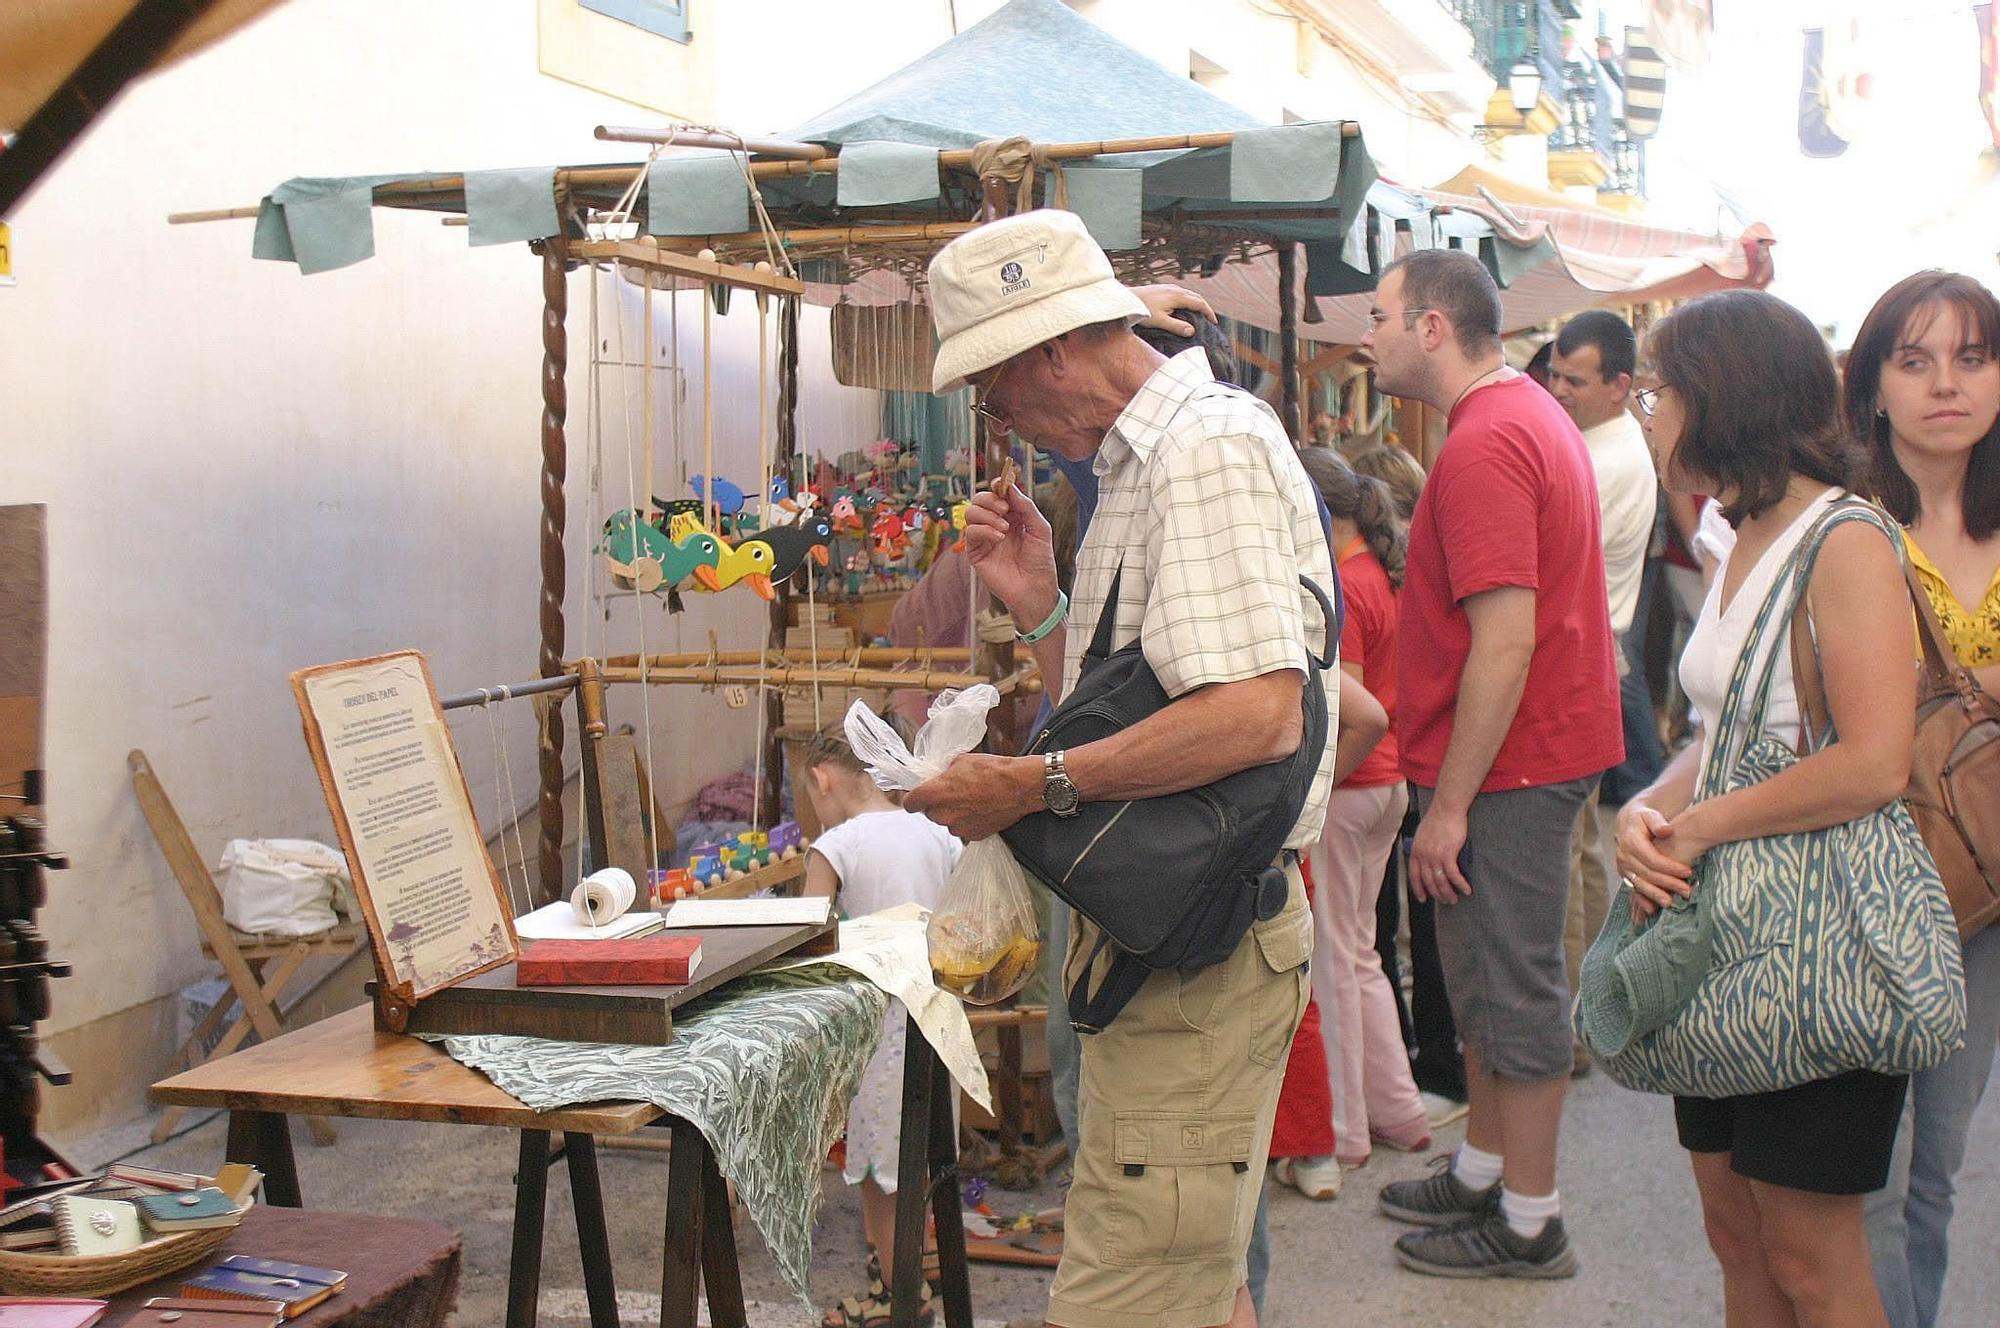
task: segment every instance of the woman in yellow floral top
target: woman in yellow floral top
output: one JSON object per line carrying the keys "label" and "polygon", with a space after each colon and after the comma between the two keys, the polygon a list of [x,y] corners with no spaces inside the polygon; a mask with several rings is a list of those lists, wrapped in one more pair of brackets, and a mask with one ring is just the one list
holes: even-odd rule
{"label": "woman in yellow floral top", "polygon": [[[1973,278],[1932,270],[1909,277],[1883,294],[1862,324],[1846,365],[1844,408],[1850,430],[1871,457],[1875,496],[1904,526],[1907,551],[1956,655],[1989,690],[2000,692],[2000,299]],[[1973,935],[1964,948],[1968,1017],[1964,1048],[1943,1064],[1914,1075],[1890,1184],[1867,1203],[1875,1275],[1891,1328],[1930,1328],[1936,1318],[1947,1266],[1947,1230],[1953,1208],[1953,1181],[1964,1155],[1968,1125],[1988,1081],[2000,1033],[2000,925]]]}

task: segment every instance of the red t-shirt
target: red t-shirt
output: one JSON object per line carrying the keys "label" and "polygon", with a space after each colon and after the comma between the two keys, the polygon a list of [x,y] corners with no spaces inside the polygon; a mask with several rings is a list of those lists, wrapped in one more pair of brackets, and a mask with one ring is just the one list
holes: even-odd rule
{"label": "red t-shirt", "polygon": [[1470,625],[1461,603],[1470,596],[1502,586],[1535,589],[1535,649],[1516,716],[1480,790],[1486,792],[1557,783],[1602,772],[1623,760],[1622,728],[1600,539],[1600,519],[1593,466],[1578,429],[1554,399],[1524,376],[1495,383],[1468,395],[1451,414],[1447,441],[1422,491],[1412,521],[1399,627],[1399,730],[1402,770],[1415,783],[1435,788],[1451,734],[1459,683],[1470,649]]}
{"label": "red t-shirt", "polygon": [[1362,539],[1357,538],[1338,554],[1338,567],[1344,598],[1346,616],[1340,643],[1340,662],[1360,666],[1362,684],[1390,714],[1390,730],[1341,787],[1368,788],[1402,782],[1395,722],[1397,699],[1396,645],[1397,599],[1383,566]]}

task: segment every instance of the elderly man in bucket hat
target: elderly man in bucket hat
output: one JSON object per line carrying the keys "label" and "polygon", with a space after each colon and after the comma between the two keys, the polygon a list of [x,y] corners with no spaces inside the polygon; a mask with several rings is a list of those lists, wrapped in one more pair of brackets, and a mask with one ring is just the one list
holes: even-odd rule
{"label": "elderly man in bucket hat", "polygon": [[[995,221],[953,241],[931,263],[930,296],[941,341],[933,376],[939,393],[970,381],[987,419],[1072,462],[1094,458],[1099,505],[1077,559],[1074,608],[1058,593],[1049,525],[1018,486],[976,495],[966,515],[966,550],[984,583],[1007,607],[1057,697],[1074,684],[1091,630],[1122,568],[1114,648],[1137,640],[1173,704],[1111,737],[1047,757],[964,756],[906,801],[968,840],[994,834],[1030,812],[1072,810],[1079,800],[1134,800],[1197,787],[1298,750],[1307,652],[1324,650],[1326,627],[1298,578],[1330,586],[1334,575],[1309,481],[1274,413],[1255,397],[1216,383],[1200,349],[1165,359],[1129,331],[1146,309],[1122,286],[1077,216],[1045,209]],[[1304,811],[1285,842],[1290,897],[1277,916],[1256,924],[1229,959],[1205,970],[1155,972],[1109,1027],[1083,1039],[1077,1146],[1063,1260],[1052,1286],[1047,1322],[1067,1328],[1197,1328],[1254,1323],[1244,1264],[1286,1056],[1305,1004],[1310,928],[1296,855],[1318,838],[1330,786],[1330,742]],[[1089,920],[1073,915],[1064,986],[1074,983],[1097,940]]]}

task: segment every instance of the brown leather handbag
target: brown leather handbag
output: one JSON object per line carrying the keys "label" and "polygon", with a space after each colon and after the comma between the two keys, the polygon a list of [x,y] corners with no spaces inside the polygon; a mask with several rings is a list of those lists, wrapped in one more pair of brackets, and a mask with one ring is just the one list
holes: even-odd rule
{"label": "brown leather handbag", "polygon": [[1944,881],[1962,938],[1968,938],[2000,916],[2000,704],[1984,690],[1970,669],[1959,664],[1937,620],[1931,600],[1906,563],[1905,576],[1917,610],[1922,648],[1912,775],[1904,799]]}
{"label": "brown leather handbag", "polygon": [[[1972,671],[1958,663],[1938,621],[1931,600],[1905,559],[1905,581],[1915,609],[1921,651],[1911,776],[1903,798],[1943,881],[1963,941],[2000,917],[2000,703],[1980,685]],[[1800,644],[1811,640],[1811,625],[1802,601],[1792,632],[1792,657],[1803,721],[1816,741],[1826,730],[1826,707],[1813,653]]]}

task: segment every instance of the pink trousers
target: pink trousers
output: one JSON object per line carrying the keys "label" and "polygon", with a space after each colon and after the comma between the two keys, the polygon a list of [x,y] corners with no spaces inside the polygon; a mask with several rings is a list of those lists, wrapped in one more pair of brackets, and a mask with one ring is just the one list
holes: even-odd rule
{"label": "pink trousers", "polygon": [[1331,795],[1324,832],[1315,856],[1314,951],[1310,980],[1320,1011],[1332,1090],[1337,1158],[1355,1166],[1369,1156],[1371,1136],[1381,1136],[1401,1144],[1414,1143],[1429,1134],[1424,1107],[1415,1085],[1392,992],[1375,948],[1376,903],[1388,858],[1407,805],[1407,787],[1400,783],[1366,788],[1336,788]]}

